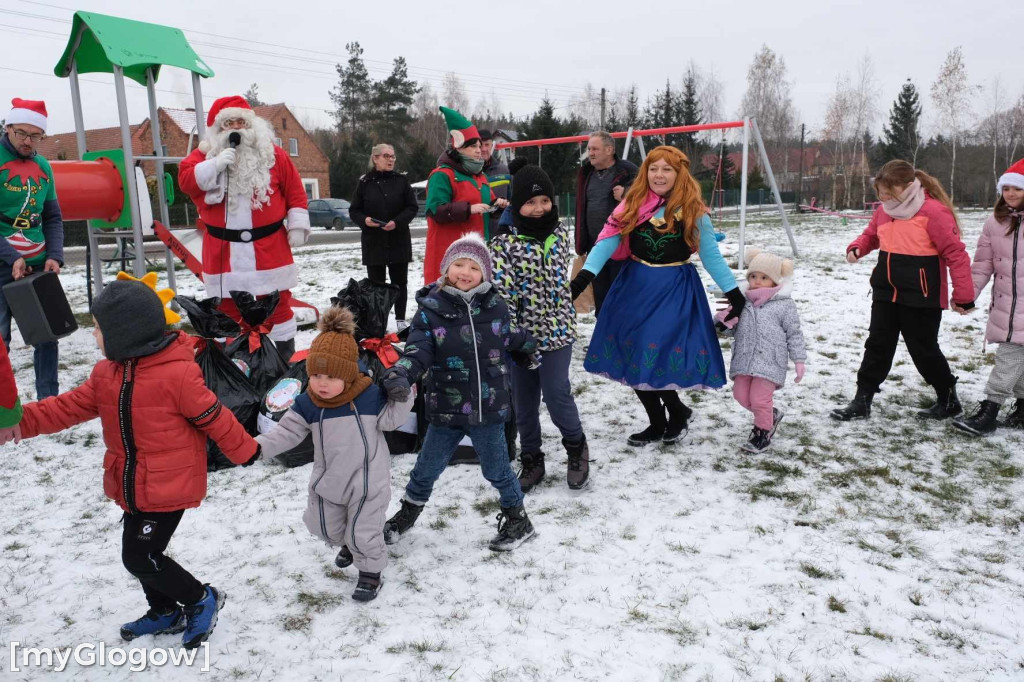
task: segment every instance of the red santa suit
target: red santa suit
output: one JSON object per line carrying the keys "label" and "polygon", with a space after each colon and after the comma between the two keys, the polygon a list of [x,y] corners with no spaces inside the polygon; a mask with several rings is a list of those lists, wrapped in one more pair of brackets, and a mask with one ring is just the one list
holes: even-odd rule
{"label": "red santa suit", "polygon": [[[260,296],[280,291],[280,304],[269,321],[274,325],[269,335],[275,341],[288,341],[296,335],[296,323],[290,305],[290,289],[298,283],[290,243],[304,244],[310,230],[305,189],[297,170],[287,152],[263,138],[263,157],[254,151],[264,167],[269,163],[269,182],[264,186],[266,172],[257,189],[233,187],[229,179],[232,173],[243,171],[233,166],[218,168],[217,155],[224,150],[225,120],[243,118],[256,130],[253,140],[273,134],[269,124],[257,118],[245,100],[237,97],[217,99],[208,117],[209,134],[206,140],[179,165],[179,184],[195,204],[206,231],[203,242],[203,277],[207,295],[224,299],[223,310],[236,319],[241,319],[230,297],[230,291],[241,290]],[[241,166],[247,149],[240,149],[237,166]]]}

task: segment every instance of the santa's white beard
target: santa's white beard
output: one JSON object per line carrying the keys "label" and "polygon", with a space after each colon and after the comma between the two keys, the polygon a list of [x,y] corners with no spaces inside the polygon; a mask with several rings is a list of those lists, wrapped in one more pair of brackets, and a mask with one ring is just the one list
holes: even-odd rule
{"label": "santa's white beard", "polygon": [[262,119],[256,117],[251,127],[237,130],[221,130],[208,136],[204,142],[208,143],[207,159],[212,158],[222,151],[230,147],[229,138],[232,133],[239,133],[241,140],[235,150],[237,155],[235,164],[228,168],[228,194],[229,210],[234,209],[240,197],[251,197],[251,206],[253,210],[261,210],[264,204],[269,203],[273,191],[270,187],[270,170],[274,164],[273,132],[268,123]]}

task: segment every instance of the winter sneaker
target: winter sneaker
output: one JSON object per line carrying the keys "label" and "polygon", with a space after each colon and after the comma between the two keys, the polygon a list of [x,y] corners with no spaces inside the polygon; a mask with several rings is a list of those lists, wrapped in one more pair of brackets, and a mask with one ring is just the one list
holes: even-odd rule
{"label": "winter sneaker", "polygon": [[1024,399],[1019,398],[1015,402],[1014,406],[1006,419],[999,423],[999,426],[1006,428],[1015,428],[1020,429],[1024,428]]}
{"label": "winter sneaker", "polygon": [[518,479],[523,493],[528,492],[541,482],[545,474],[545,454],[539,450],[538,452],[521,452],[520,457],[522,467],[518,475]]}
{"label": "winter sneaker", "polygon": [[489,548],[493,551],[511,551],[533,536],[535,532],[531,522],[528,518],[523,505],[512,508],[502,508],[501,512],[497,515],[498,525],[497,535],[490,541]]}
{"label": "winter sneaker", "polygon": [[211,586],[205,585],[204,597],[194,604],[184,606],[183,610],[186,618],[186,625],[182,639],[184,649],[194,649],[209,638],[216,624],[219,611],[223,606],[226,598],[224,594]]}
{"label": "winter sneaker", "polygon": [[783,409],[777,407],[773,407],[773,423],[772,427],[769,431],[769,439],[773,438],[777,431],[779,424],[783,420],[785,413]]}
{"label": "winter sneaker", "polygon": [[932,407],[918,412],[917,417],[926,419],[943,420],[950,417],[954,417],[962,413],[962,406],[956,392],[956,380],[955,378],[953,384],[947,388],[941,389],[936,388],[937,401]]}
{"label": "winter sneaker", "polygon": [[334,561],[335,565],[339,568],[346,568],[353,564],[353,556],[347,546],[342,546]]}
{"label": "winter sneaker", "polygon": [[568,456],[567,475],[566,479],[569,488],[575,490],[583,489],[588,484],[589,470],[589,448],[584,434],[578,443],[571,443],[565,439],[561,440]]}
{"label": "winter sneaker", "polygon": [[683,411],[678,415],[669,417],[662,439],[663,443],[674,443],[681,439],[687,434],[688,430],[689,422],[693,414],[692,409],[683,404]]}
{"label": "winter sneaker", "polygon": [[627,445],[639,447],[654,442],[659,442],[663,439],[665,432],[665,427],[650,426],[640,432],[632,434],[627,437]]}
{"label": "winter sneaker", "polygon": [[367,602],[376,598],[383,584],[383,580],[380,573],[373,573],[360,571],[356,587],[351,597],[356,601]]}
{"label": "winter sneaker", "polygon": [[144,616],[134,621],[121,625],[120,635],[123,640],[129,641],[145,635],[174,634],[182,632],[185,628],[185,615],[180,607],[175,607],[167,612],[159,612],[151,608]]}
{"label": "winter sneaker", "polygon": [[401,508],[385,523],[384,530],[385,543],[389,545],[396,543],[402,534],[412,528],[423,509],[423,505],[414,503],[405,498],[401,499]]}
{"label": "winter sneaker", "polygon": [[984,400],[980,404],[976,413],[968,418],[957,418],[952,421],[953,426],[963,431],[977,436],[989,434],[995,431],[997,426],[997,419],[1000,405],[992,401]]}
{"label": "winter sneaker", "polygon": [[859,388],[855,396],[848,405],[842,408],[835,408],[830,414],[831,418],[841,421],[846,421],[864,419],[870,417],[871,411],[871,405],[874,394]]}
{"label": "winter sneaker", "polygon": [[756,453],[763,452],[769,448],[771,443],[771,432],[767,429],[762,429],[755,426],[752,430],[748,441],[741,446],[741,449],[747,452]]}

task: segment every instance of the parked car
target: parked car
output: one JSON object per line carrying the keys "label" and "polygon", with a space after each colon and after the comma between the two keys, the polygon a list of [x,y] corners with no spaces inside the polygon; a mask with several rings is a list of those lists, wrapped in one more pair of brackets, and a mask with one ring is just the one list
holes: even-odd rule
{"label": "parked car", "polygon": [[342,230],[345,226],[353,225],[349,212],[350,202],[344,199],[332,198],[314,200],[308,201],[308,209],[311,226],[318,227],[332,228]]}

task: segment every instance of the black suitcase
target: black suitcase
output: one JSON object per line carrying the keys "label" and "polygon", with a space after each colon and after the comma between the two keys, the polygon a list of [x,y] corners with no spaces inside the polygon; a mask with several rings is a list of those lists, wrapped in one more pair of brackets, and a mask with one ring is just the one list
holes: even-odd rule
{"label": "black suitcase", "polygon": [[36,345],[57,340],[70,334],[77,330],[78,325],[64,292],[57,275],[52,272],[42,272],[32,274],[3,286],[3,293],[26,345]]}

